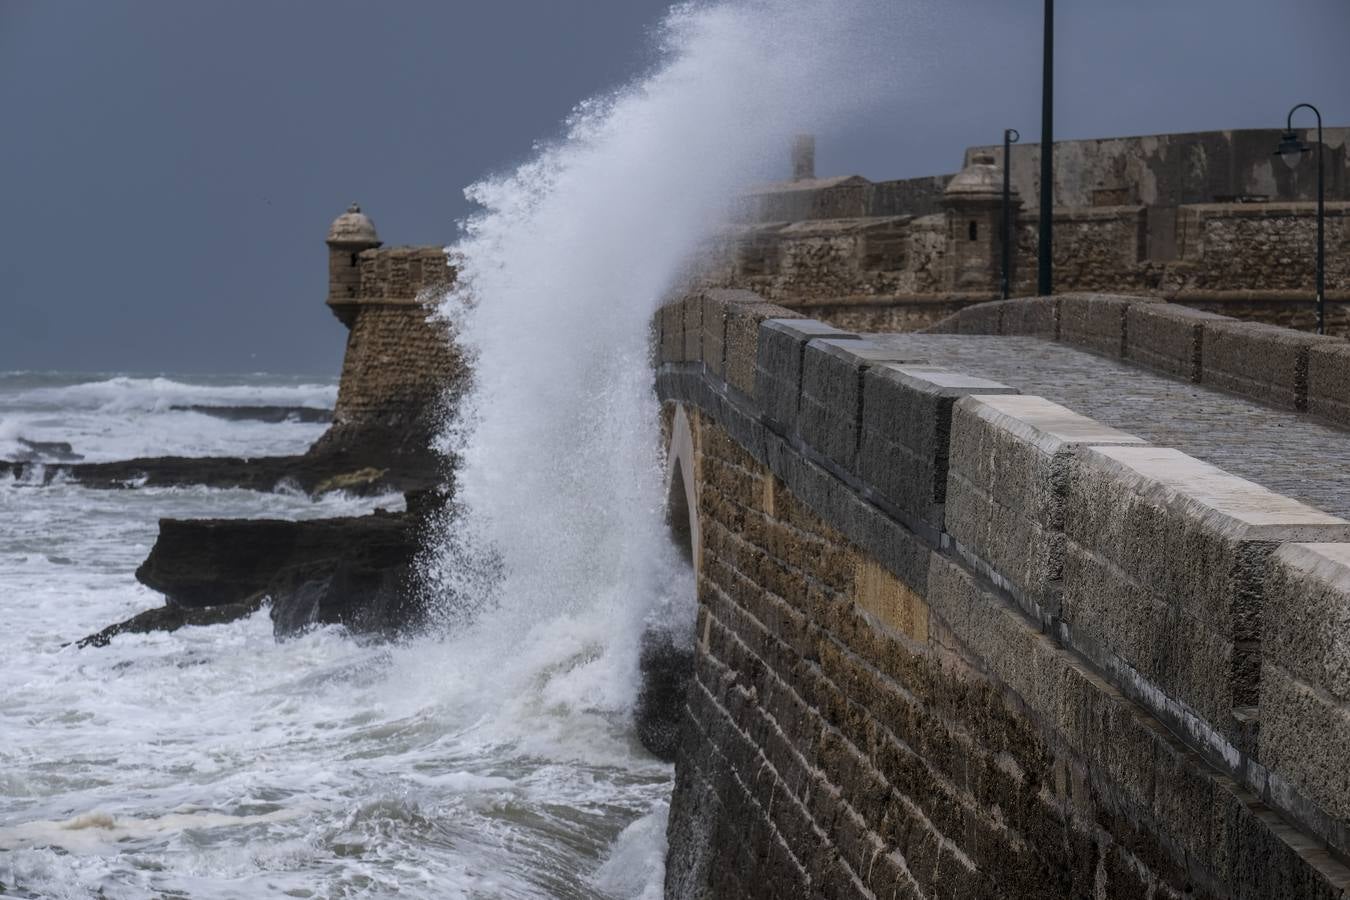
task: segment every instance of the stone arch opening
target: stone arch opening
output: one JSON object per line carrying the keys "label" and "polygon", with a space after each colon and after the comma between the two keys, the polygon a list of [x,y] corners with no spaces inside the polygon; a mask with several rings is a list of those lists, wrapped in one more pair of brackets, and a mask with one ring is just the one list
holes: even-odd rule
{"label": "stone arch opening", "polygon": [[694,473],[694,452],[692,432],[684,407],[677,405],[673,417],[666,478],[666,518],[672,539],[687,562],[697,571],[700,541],[696,493],[697,482]]}

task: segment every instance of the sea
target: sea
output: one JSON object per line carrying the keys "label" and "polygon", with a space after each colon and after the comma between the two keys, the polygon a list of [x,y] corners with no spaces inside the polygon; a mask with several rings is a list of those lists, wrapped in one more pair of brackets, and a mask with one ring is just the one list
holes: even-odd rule
{"label": "sea", "polygon": [[[782,179],[793,135],[812,131],[823,141],[876,118],[944,65],[924,57],[925,31],[942,32],[934,4],[917,0],[699,0],[674,5],[651,35],[642,76],[578,103],[555,136],[535,144],[525,162],[479,179],[464,190],[479,212],[447,227],[457,287],[434,303],[469,362],[472,379],[437,441],[456,461],[453,520],[429,537],[423,574],[438,610],[428,631],[381,643],[325,627],[278,642],[265,610],[237,623],[115,638],[107,647],[81,649],[71,642],[163,601],[133,579],[164,517],[321,517],[400,507],[401,497],[306,496],[281,484],[268,493],[195,488],[88,490],[56,474],[0,481],[0,895],[84,898],[202,897],[661,898],[673,770],[638,746],[632,725],[641,637],[652,628],[693,643],[696,581],[665,524],[666,468],[651,366],[651,316],[672,293],[685,290],[748,186]],[[333,380],[259,374],[211,376],[8,372],[0,375],[0,457],[32,449],[19,442],[67,442],[89,461],[165,455],[265,456],[300,452],[323,431],[321,423],[226,421],[181,408],[196,405],[333,406]]]}
{"label": "sea", "polygon": [[[514,668],[497,665],[445,634],[418,635],[400,642],[369,642],[329,626],[278,642],[266,609],[238,623],[116,638],[106,647],[78,648],[71,642],[164,601],[132,574],[154,544],[160,517],[265,517],[301,519],[402,508],[401,496],[312,498],[284,486],[273,492],[187,488],[88,489],[69,483],[54,462],[55,480],[0,478],[0,894],[19,897],[659,897],[670,770],[634,742],[626,714],[593,688],[599,653],[584,621],[549,645],[555,649]],[[0,457],[12,458],[25,448],[16,439],[67,442],[90,461],[157,455],[253,457],[303,452],[325,425],[228,421],[174,407],[261,405],[331,408],[337,390],[333,380],[259,374],[206,377],[0,372]]]}

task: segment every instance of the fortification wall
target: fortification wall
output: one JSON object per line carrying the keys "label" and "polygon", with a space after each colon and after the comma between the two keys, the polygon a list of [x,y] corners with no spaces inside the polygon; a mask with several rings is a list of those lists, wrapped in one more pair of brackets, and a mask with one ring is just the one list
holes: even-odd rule
{"label": "fortification wall", "polygon": [[[930,324],[958,307],[997,296],[997,263],[1001,250],[989,216],[968,220],[953,211],[947,214],[780,222],[737,226],[724,233],[727,246],[708,275],[708,284],[752,290],[777,303],[846,327],[874,330],[908,330]],[[1059,209],[1055,215],[1055,278],[1058,291],[1124,291],[1155,296],[1243,318],[1294,327],[1312,327],[1315,250],[1314,205],[1306,203],[1196,204],[1169,211],[1166,227],[1159,225],[1156,211],[1140,205]],[[1350,334],[1350,202],[1328,203],[1326,220],[1328,332]],[[1011,286],[1013,295],[1032,295],[1036,292],[1037,217],[1023,214],[1016,217]],[[990,261],[982,281],[956,276],[963,242],[979,242],[978,254]]]}
{"label": "fortification wall", "polygon": [[[690,689],[670,821],[667,896],[1106,897],[1334,898],[1350,887],[1349,690],[1343,682],[1350,608],[1350,523],[1010,387],[936,368],[895,349],[771,306],[750,293],[710,290],[663,308],[656,322],[657,387],[671,421],[684,416],[692,432],[699,602],[696,681]],[[950,330],[1044,335],[1314,411],[1350,376],[1349,346],[1123,297],[1069,297],[972,307],[945,323]]]}
{"label": "fortification wall", "polygon": [[455,272],[441,247],[401,247],[362,250],[358,255],[359,286],[354,297],[344,301],[338,313],[350,326],[334,418],[335,427],[410,428],[424,434],[429,426],[423,420],[442,405],[443,395],[463,374],[463,365],[446,324],[432,317],[434,305],[453,282]]}

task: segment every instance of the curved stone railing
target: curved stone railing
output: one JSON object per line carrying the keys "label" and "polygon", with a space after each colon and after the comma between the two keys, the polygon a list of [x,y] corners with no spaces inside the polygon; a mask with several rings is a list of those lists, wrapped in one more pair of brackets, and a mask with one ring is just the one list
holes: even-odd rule
{"label": "curved stone railing", "polygon": [[[654,353],[660,399],[684,407],[693,433],[699,604],[697,677],[690,691],[671,816],[667,895],[950,896],[1344,897],[1350,871],[1350,523],[1011,387],[928,365],[924,360],[766,304],[747,292],[709,291],[663,308],[656,319]],[[1264,330],[1158,304],[1098,296],[984,305],[948,321],[949,330],[1053,337],[1293,406],[1322,410],[1317,376],[1298,381],[1298,358],[1322,351],[1323,341],[1268,340]]]}
{"label": "curved stone railing", "polygon": [[1350,341],[1230,318],[1147,297],[1099,294],[1064,294],[1046,298],[1031,298],[992,302],[964,308],[927,329],[931,333],[952,333],[1037,336],[1054,339],[1285,409],[1308,412],[1338,425],[1350,426]]}

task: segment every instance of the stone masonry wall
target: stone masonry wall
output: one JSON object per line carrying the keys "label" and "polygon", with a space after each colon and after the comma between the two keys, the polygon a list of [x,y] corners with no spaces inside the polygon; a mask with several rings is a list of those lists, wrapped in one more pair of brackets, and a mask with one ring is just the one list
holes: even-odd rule
{"label": "stone masonry wall", "polygon": [[[1160,256],[1150,244],[1150,210],[1143,206],[1103,206],[1056,210],[1055,275],[1057,291],[1121,291],[1158,296],[1197,307],[1274,324],[1310,327],[1314,276],[1315,221],[1312,203],[1196,204],[1175,209],[1175,246]],[[735,226],[724,234],[729,246],[706,280],[714,286],[752,290],[772,301],[846,327],[888,330],[922,328],[958,307],[995,298],[999,286],[992,281],[981,291],[953,292],[948,288],[952,233],[945,214],[766,223]],[[1328,203],[1326,229],[1328,320],[1333,334],[1350,327],[1350,202]],[[1014,296],[1035,294],[1038,226],[1034,213],[1018,215],[1011,287]]]}
{"label": "stone masonry wall", "polygon": [[422,452],[437,424],[449,392],[465,377],[466,370],[446,323],[433,318],[434,304],[452,284],[455,274],[442,247],[429,246],[368,249],[359,253],[360,287],[353,299],[328,302],[350,326],[332,428],[321,443],[325,445],[360,440],[397,441],[404,449]]}
{"label": "stone masonry wall", "polygon": [[[1350,524],[1201,463],[1003,385],[937,368],[910,354],[765,304],[748,292],[709,290],[662,309],[656,328],[657,389],[664,402],[684,407],[694,436],[698,549],[697,672],[688,699],[669,828],[667,897],[1343,898],[1350,885],[1350,788],[1343,763],[1350,745],[1344,666],[1350,645]],[[1052,338],[1067,330],[1124,353],[1129,316],[1168,304],[1101,300],[1001,303],[982,316]],[[1173,323],[1150,347],[1167,365],[1197,362]],[[1239,345],[1213,351],[1206,364],[1237,367],[1252,326],[1237,324]]]}

